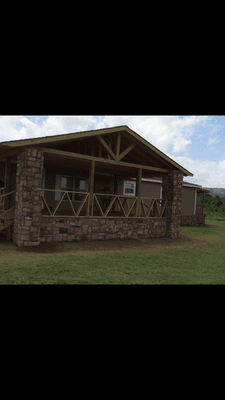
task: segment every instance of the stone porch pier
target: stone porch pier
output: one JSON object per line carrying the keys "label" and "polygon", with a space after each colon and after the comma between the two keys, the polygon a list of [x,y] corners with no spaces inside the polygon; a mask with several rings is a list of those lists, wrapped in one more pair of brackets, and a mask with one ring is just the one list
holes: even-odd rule
{"label": "stone porch pier", "polygon": [[43,164],[44,158],[42,150],[37,148],[28,147],[23,149],[21,153],[17,155],[16,191],[15,202],[15,210],[13,238],[14,243],[19,246],[32,246],[40,244],[41,209],[42,205],[41,193],[42,189]]}
{"label": "stone porch pier", "polygon": [[181,237],[180,232],[181,217],[182,197],[183,173],[179,171],[173,170],[167,174],[163,176],[162,183],[162,197],[168,200],[166,207],[166,237],[174,239]]}

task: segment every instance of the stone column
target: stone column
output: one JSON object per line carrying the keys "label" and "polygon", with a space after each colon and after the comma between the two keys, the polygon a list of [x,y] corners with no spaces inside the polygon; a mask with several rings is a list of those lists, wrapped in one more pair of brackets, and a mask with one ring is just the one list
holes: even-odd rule
{"label": "stone column", "polygon": [[42,150],[34,147],[28,147],[23,149],[21,153],[17,155],[16,191],[15,202],[14,232],[13,237],[13,242],[19,246],[31,246],[40,244],[40,234],[41,216],[42,198],[41,200],[42,184],[43,168],[44,158]]}
{"label": "stone column", "polygon": [[181,211],[182,201],[183,174],[182,172],[173,170],[163,176],[162,185],[162,198],[167,199],[166,212],[166,237],[173,238],[180,238]]}

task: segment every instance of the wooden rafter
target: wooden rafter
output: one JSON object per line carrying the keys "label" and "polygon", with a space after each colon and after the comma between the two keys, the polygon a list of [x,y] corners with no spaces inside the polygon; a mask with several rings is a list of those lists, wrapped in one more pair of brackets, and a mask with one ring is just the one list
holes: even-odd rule
{"label": "wooden rafter", "polygon": [[162,173],[168,173],[169,169],[154,167],[147,166],[138,164],[134,164],[125,162],[110,160],[105,159],[98,157],[94,157],[86,155],[59,150],[44,148],[42,148],[44,154],[49,155],[55,155],[60,157],[60,156],[66,159],[67,158],[90,161],[94,161],[106,164],[117,166],[135,168],[135,169],[142,168],[143,170],[150,171],[154,171]]}
{"label": "wooden rafter", "polygon": [[[155,163],[155,159],[156,160],[161,163],[163,162],[166,166],[170,166],[170,162],[165,159],[166,158],[162,159],[162,158],[163,157],[158,154],[158,148],[157,150],[156,148],[157,152],[152,150],[147,149],[143,142],[143,140],[139,141],[138,139],[133,137],[132,139],[134,143],[136,143],[139,149],[140,152],[142,148],[145,154],[147,150],[150,158],[150,153]],[[128,133],[126,132],[124,132],[123,134],[128,140],[132,140],[131,139]],[[174,164],[174,162],[172,159],[171,162],[173,161]]]}
{"label": "wooden rafter", "polygon": [[105,148],[107,152],[111,155],[114,160],[116,160],[116,156],[115,155],[105,141],[102,137],[98,135],[97,138],[100,142]]}
{"label": "wooden rafter", "polygon": [[120,150],[121,136],[121,134],[118,134],[117,138],[116,149],[116,155],[112,150],[112,141],[111,136],[109,140],[109,145],[107,145],[107,144],[103,138],[99,135],[97,137],[99,141],[104,147],[106,150],[108,154],[108,159],[110,159],[110,155],[115,161],[119,161],[127,155],[136,145],[137,144],[133,143],[120,154],[119,155]]}
{"label": "wooden rafter", "polygon": [[135,143],[132,143],[128,148],[123,151],[123,153],[121,153],[118,159],[119,162],[122,158],[124,158],[127,153],[128,155],[128,151],[129,152],[136,146]]}
{"label": "wooden rafter", "polygon": [[[152,145],[131,129],[125,125],[112,128],[108,128],[92,131],[81,132],[63,135],[58,135],[41,138],[26,139],[13,141],[4,142],[0,143],[0,154],[4,154],[4,151],[8,151],[10,147],[11,148],[18,148],[22,149],[22,147],[32,146],[40,148],[60,145],[64,145],[66,142],[71,143],[78,140],[88,140],[92,137],[101,136],[101,137],[106,136],[109,134],[113,134],[121,133],[131,140],[139,147],[146,151],[149,151],[149,155],[153,156],[161,162],[171,170],[171,168],[180,170],[185,176],[194,176],[192,174],[167,156],[162,152]],[[111,155],[112,159],[111,161],[116,160],[113,152],[110,154],[109,149],[107,149],[107,153]]]}
{"label": "wooden rafter", "polygon": [[147,153],[137,146],[136,145],[135,152],[136,153],[128,154],[127,157],[128,157],[127,161],[130,162],[138,162],[139,159],[140,161],[140,156],[143,163],[147,165],[149,162],[150,159],[151,161],[151,163],[155,166],[160,168],[161,165],[160,164],[159,160],[158,160],[153,156],[152,155],[150,156],[146,154]]}
{"label": "wooden rafter", "polygon": [[120,147],[121,139],[121,133],[117,133],[116,144],[116,159],[119,160]]}

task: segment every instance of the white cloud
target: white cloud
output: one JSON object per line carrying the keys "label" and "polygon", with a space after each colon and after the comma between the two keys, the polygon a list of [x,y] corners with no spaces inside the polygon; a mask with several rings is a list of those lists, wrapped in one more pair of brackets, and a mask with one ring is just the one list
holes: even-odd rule
{"label": "white cloud", "polygon": [[20,121],[22,117],[23,116],[0,116],[0,142],[4,141],[13,140],[13,137],[15,137],[15,135],[18,135],[18,130],[17,132],[16,126]]}
{"label": "white cloud", "polygon": [[207,144],[207,146],[209,146],[214,143],[219,143],[219,140],[216,140],[216,138],[209,138]]}
{"label": "white cloud", "polygon": [[[92,116],[73,116],[69,117],[61,116],[49,116],[48,119],[43,122],[42,126],[37,124],[37,118],[34,117],[33,122],[27,118],[22,116],[16,117],[6,116],[4,117],[0,116],[0,142],[15,140],[34,138],[41,137],[57,135],[88,130],[89,124],[93,124],[97,120]],[[21,126],[18,130],[16,126],[19,122]]]}
{"label": "white cloud", "polygon": [[[50,116],[40,125],[41,118],[34,117],[31,122],[28,118],[21,116],[0,116],[0,142],[30,138],[49,136],[102,128],[126,125],[137,133],[158,149],[189,171],[194,174],[194,177],[184,177],[186,181],[201,185],[207,187],[225,187],[224,181],[225,171],[225,161],[215,162],[193,160],[187,155],[189,148],[193,141],[193,134],[195,134],[195,149],[201,153],[201,145],[204,141],[209,146],[214,143],[218,143],[219,136],[215,137],[216,128],[220,125],[210,117],[206,116],[195,116],[180,118],[177,116],[108,116],[67,116]],[[204,127],[204,139],[202,141],[198,129]],[[186,157],[179,157],[181,152],[186,152]],[[223,129],[223,125],[221,125],[221,130]]]}
{"label": "white cloud", "polygon": [[192,177],[184,177],[184,180],[191,183],[198,184],[204,187],[210,187],[225,188],[224,182],[225,170],[225,160],[217,163],[210,161],[201,161],[201,162],[190,159],[190,158],[168,155],[169,157],[189,171],[195,175]]}
{"label": "white cloud", "polygon": [[104,120],[100,122],[102,126],[103,122],[110,127],[122,125],[126,125],[163,152],[167,152],[168,149],[172,144],[173,148],[173,152],[177,154],[186,151],[188,144],[191,144],[191,139],[189,138],[193,135],[196,124],[203,124],[207,116],[199,117],[194,116],[192,117],[187,117],[180,119],[176,116],[167,116],[163,117],[157,116],[151,117],[153,116],[105,116]]}

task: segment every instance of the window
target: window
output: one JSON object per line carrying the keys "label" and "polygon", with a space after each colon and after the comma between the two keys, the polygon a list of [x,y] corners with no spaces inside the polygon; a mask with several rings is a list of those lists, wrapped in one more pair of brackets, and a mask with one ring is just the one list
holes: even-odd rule
{"label": "window", "polygon": [[[69,191],[73,191],[74,190],[73,186],[73,177],[69,176],[62,176],[61,179],[61,190]],[[73,201],[73,198],[74,194],[73,193],[69,193],[69,198],[70,196],[71,201]],[[68,198],[66,194],[66,197],[64,197],[63,201],[68,201]]]}
{"label": "window", "polygon": [[135,196],[136,182],[128,181],[124,181],[124,184],[123,195],[134,196]]}
{"label": "window", "polygon": [[[87,186],[86,188],[87,184],[86,179],[80,178],[76,178],[76,187],[75,191],[86,192]],[[82,201],[84,197],[83,195],[78,195],[80,194],[76,193],[75,196],[76,201]]]}
{"label": "window", "polygon": [[[87,192],[88,190],[88,179],[64,175],[56,175],[56,190],[73,191]],[[71,201],[82,201],[84,197],[83,195],[79,195],[78,193],[69,193],[69,198],[70,196]],[[55,200],[60,200],[60,199],[63,195],[63,193],[59,192],[55,192]],[[67,195],[66,195],[62,201],[68,202],[69,201]]]}

